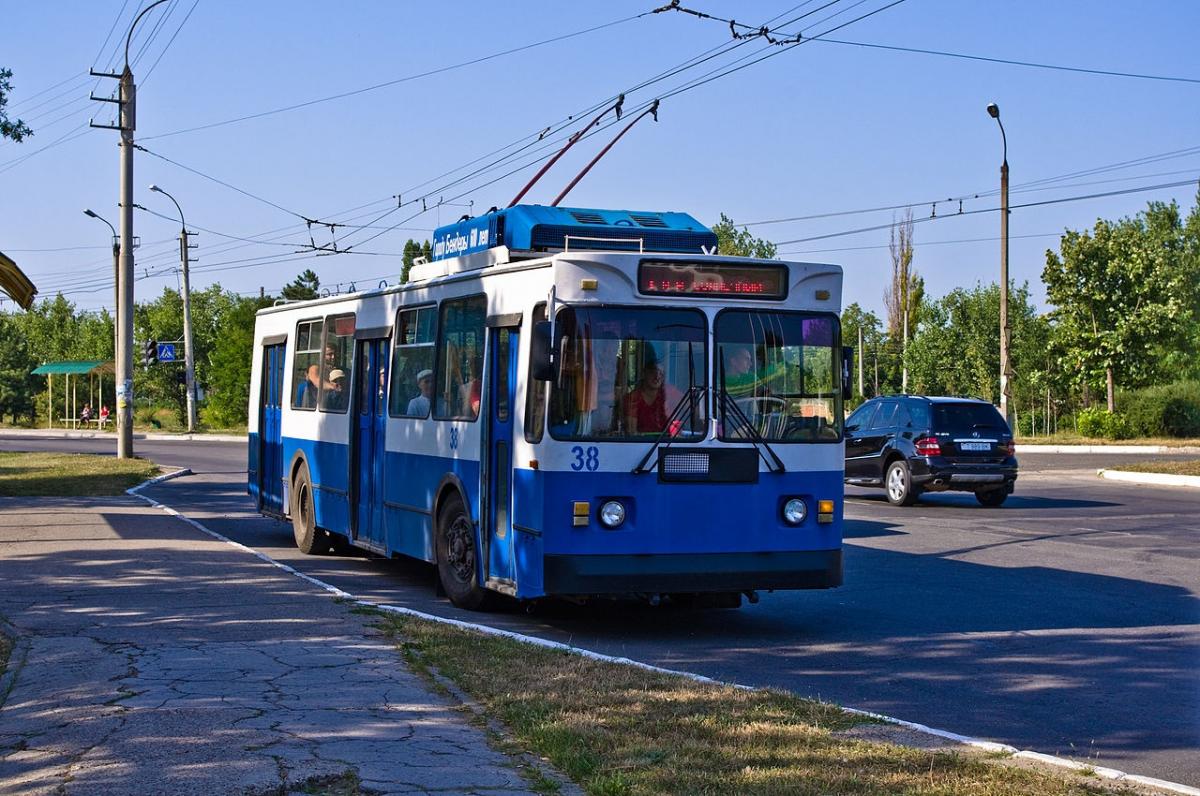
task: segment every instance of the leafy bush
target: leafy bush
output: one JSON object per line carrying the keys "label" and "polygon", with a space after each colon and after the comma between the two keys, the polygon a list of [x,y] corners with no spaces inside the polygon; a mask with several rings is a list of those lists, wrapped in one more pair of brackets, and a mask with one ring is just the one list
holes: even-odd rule
{"label": "leafy bush", "polygon": [[1113,440],[1128,438],[1134,434],[1129,420],[1122,413],[1110,413],[1105,409],[1097,407],[1081,410],[1077,416],[1077,425],[1079,433],[1085,437],[1102,438]]}
{"label": "leafy bush", "polygon": [[1191,437],[1200,436],[1200,382],[1184,381],[1125,393],[1120,397],[1121,405],[1129,419],[1133,432],[1142,436],[1159,437]]}

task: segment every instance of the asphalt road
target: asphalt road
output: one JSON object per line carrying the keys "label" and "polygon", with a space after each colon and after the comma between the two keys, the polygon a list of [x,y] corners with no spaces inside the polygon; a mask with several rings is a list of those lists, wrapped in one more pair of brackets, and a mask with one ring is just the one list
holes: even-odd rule
{"label": "asphalt road", "polygon": [[[190,466],[198,475],[154,487],[150,495],[206,523],[209,527],[360,597],[492,624],[601,651],[742,683],[777,687],[962,733],[1200,787],[1200,493],[1182,488],[1146,487],[1098,480],[1095,469],[1153,456],[1044,454],[1025,456],[1016,493],[1001,510],[981,509],[969,494],[936,494],[905,510],[889,506],[878,491],[848,490],[844,587],[826,592],[779,592],[736,611],[687,612],[630,605],[550,606],[482,615],[462,613],[434,595],[432,567],[420,563],[354,556],[305,558],[294,549],[289,526],[256,515],[244,489],[244,446],[230,443],[137,441],[136,451],[165,465]],[[0,438],[0,450],[42,449],[112,452],[112,440],[17,440]]]}

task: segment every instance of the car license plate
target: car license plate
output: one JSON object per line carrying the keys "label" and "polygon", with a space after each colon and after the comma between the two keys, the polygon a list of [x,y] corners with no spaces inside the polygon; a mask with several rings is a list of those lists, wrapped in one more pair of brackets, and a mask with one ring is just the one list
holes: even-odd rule
{"label": "car license plate", "polygon": [[962,442],[960,445],[960,449],[966,451],[989,451],[991,448],[991,443],[985,442]]}

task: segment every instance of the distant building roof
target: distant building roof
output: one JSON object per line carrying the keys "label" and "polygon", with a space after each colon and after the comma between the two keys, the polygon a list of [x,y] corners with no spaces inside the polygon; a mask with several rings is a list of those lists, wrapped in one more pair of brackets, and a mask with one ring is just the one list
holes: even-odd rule
{"label": "distant building roof", "polygon": [[21,270],[13,260],[0,252],[0,289],[13,298],[22,309],[29,310],[37,293],[37,288]]}

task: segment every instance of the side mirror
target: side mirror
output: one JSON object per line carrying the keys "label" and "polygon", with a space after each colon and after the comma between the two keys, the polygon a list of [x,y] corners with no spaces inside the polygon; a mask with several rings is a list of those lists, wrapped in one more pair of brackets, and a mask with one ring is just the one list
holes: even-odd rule
{"label": "side mirror", "polygon": [[849,424],[844,427],[844,432],[851,432],[857,430],[860,426],[857,424]]}
{"label": "side mirror", "polygon": [[531,374],[534,379],[542,381],[553,381],[556,375],[552,355],[551,323],[547,321],[539,321],[534,324],[531,340],[530,354],[531,360]]}
{"label": "side mirror", "polygon": [[842,396],[844,400],[849,400],[852,396],[852,379],[851,375],[854,356],[854,351],[853,347],[847,346],[842,347]]}

